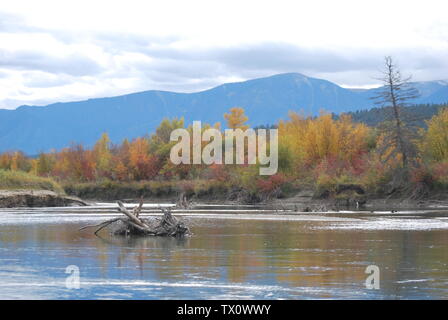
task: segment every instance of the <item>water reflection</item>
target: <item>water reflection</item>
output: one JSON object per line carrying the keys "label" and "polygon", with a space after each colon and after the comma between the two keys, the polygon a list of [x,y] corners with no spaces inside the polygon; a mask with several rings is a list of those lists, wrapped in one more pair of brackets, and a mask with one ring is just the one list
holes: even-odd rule
{"label": "water reflection", "polygon": [[[38,224],[17,222],[0,223],[0,298],[20,297],[45,298],[146,298],[153,299],[176,298],[180,299],[235,298],[258,298],[262,299],[285,298],[448,298],[448,253],[446,249],[448,228],[423,227],[419,222],[433,225],[416,216],[412,224],[402,221],[407,228],[380,228],[388,223],[386,218],[367,218],[363,216],[351,216],[351,220],[340,220],[329,217],[313,220],[302,219],[281,221],[271,220],[230,219],[191,217],[187,219],[194,233],[193,237],[183,239],[157,238],[112,237],[105,231],[98,238],[88,231],[78,231],[80,227],[91,222],[91,217],[84,215],[70,222],[60,222],[56,216]],[[81,271],[81,290],[70,290],[64,288],[65,268],[69,265],[78,265]],[[381,272],[381,290],[367,290],[364,285],[366,266],[379,265]],[[388,221],[396,226],[398,217]]]}

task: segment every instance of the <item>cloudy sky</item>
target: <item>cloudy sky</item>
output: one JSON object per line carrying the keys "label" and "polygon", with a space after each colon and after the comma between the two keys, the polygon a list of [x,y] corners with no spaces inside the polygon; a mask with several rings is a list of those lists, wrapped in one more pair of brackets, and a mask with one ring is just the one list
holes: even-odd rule
{"label": "cloudy sky", "polygon": [[377,77],[385,55],[392,55],[404,74],[412,74],[415,81],[448,79],[448,25],[446,0],[395,1],[320,1],[207,0],[119,1],[82,0],[72,1],[29,0],[1,1],[0,8],[0,108],[11,109],[23,104],[42,105],[53,102],[79,100],[95,97],[110,96],[152,89],[188,92],[206,89],[225,82],[238,81],[285,72],[299,72],[306,75],[326,79],[347,87],[370,87],[378,85]]}

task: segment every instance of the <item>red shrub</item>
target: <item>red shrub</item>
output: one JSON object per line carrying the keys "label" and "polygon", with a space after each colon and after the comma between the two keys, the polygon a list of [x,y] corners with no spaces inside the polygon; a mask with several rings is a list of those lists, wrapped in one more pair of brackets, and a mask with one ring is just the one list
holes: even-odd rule
{"label": "red shrub", "polygon": [[264,193],[268,193],[274,191],[287,181],[286,177],[282,174],[278,173],[270,176],[266,179],[259,179],[257,182],[257,186],[260,191]]}

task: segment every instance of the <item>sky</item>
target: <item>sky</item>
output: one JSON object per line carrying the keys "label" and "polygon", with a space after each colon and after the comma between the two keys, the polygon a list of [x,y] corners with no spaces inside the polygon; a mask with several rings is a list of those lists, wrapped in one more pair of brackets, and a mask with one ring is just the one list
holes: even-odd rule
{"label": "sky", "polygon": [[391,55],[404,75],[412,75],[414,81],[423,81],[448,79],[448,25],[446,0],[404,1],[399,0],[351,1],[345,0],[331,1],[315,0],[311,1],[213,0],[113,1],[16,0],[12,1],[2,0],[0,4],[0,108],[13,109],[21,105],[44,105],[55,102],[81,100],[97,97],[112,96],[153,89],[183,92],[193,92],[211,88],[222,83],[240,81],[281,73],[298,72],[308,76],[325,79],[345,87],[366,88],[378,86],[384,56]]}

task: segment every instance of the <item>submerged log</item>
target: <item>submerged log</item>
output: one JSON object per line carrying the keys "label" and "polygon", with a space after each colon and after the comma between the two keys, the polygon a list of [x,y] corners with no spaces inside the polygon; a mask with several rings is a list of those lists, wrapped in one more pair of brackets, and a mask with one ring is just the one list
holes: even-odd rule
{"label": "submerged log", "polygon": [[186,225],[171,214],[170,208],[157,207],[163,212],[162,218],[143,219],[139,217],[140,215],[143,204],[143,199],[140,199],[140,203],[131,211],[125,208],[125,207],[121,201],[117,201],[118,205],[118,210],[126,216],[112,219],[96,225],[90,225],[82,227],[80,230],[93,227],[97,227],[94,233],[96,235],[103,229],[109,226],[111,227],[111,233],[114,235],[127,235],[150,236],[159,236],[182,237],[191,234],[189,229]]}

